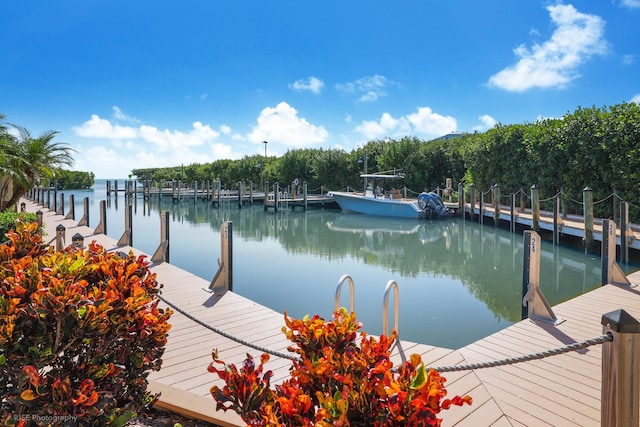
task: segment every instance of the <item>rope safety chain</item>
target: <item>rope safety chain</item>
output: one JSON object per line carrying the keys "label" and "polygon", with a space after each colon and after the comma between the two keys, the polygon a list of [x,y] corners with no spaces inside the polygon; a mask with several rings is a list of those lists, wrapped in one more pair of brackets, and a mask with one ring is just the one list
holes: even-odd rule
{"label": "rope safety chain", "polygon": [[[466,364],[444,366],[432,368],[439,372],[449,372],[470,370],[509,365],[528,361],[541,359],[552,356],[579,350],[595,345],[602,344],[606,342],[613,341],[613,336],[610,332],[600,336],[552,349],[530,354],[491,361]],[[297,360],[293,356],[266,348],[234,336],[210,325],[198,319],[169,301],[159,294],[157,294],[158,298],[170,307],[200,325],[224,337],[246,346],[250,347],[256,350],[289,360]]]}

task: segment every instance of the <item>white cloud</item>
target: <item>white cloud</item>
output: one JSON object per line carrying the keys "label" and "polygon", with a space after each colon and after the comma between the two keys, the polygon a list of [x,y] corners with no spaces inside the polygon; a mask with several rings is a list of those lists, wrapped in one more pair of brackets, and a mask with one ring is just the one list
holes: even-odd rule
{"label": "white cloud", "polygon": [[[192,128],[186,131],[162,129],[144,124],[137,127],[117,125],[94,114],[91,119],[71,129],[77,138],[73,146],[76,151],[74,158],[76,162],[75,169],[94,172],[97,178],[125,178],[133,169],[172,166],[182,164],[203,163],[212,162],[221,158],[241,158],[240,154],[234,152],[233,147],[218,140],[221,134],[210,126],[197,121],[192,124]],[[219,128],[233,139],[241,139],[240,135],[233,132],[229,126],[223,125]],[[124,121],[127,117],[118,109],[114,109],[114,115]]]}
{"label": "white cloud", "polygon": [[122,111],[118,106],[114,106],[112,107],[113,111],[113,116],[115,120],[119,121],[123,121],[133,123],[142,123],[137,118],[129,116]]}
{"label": "white cloud", "polygon": [[637,94],[632,98],[630,102],[632,102],[636,103],[640,105],[640,93]]}
{"label": "white cloud", "polygon": [[408,120],[413,126],[416,132],[432,136],[440,136],[455,131],[457,128],[457,123],[454,117],[448,116],[443,116],[434,112],[428,107],[419,107],[417,113],[414,113],[407,116]]}
{"label": "white cloud", "polygon": [[200,121],[193,122],[193,129],[188,132],[177,131],[161,130],[155,127],[143,125],[139,127],[139,136],[146,141],[154,144],[159,150],[179,149],[183,147],[204,145],[203,144],[214,141],[221,134],[214,130],[208,125],[203,125]]}
{"label": "white cloud", "polygon": [[622,0],[620,4],[624,7],[631,8],[640,8],[640,0]]}
{"label": "white cloud", "polygon": [[535,44],[529,49],[522,45],[513,51],[519,59],[517,63],[500,71],[489,78],[489,85],[510,91],[521,92],[533,88],[561,88],[580,76],[577,68],[594,55],[604,55],[607,51],[608,47],[604,37],[605,21],[598,16],[579,12],[571,5],[558,4],[547,7],[552,21],[557,27],[550,39],[541,44]]}
{"label": "white cloud", "polygon": [[101,138],[118,140],[134,138],[137,136],[137,132],[136,128],[126,126],[114,125],[109,121],[105,119],[101,119],[98,115],[93,114],[90,119],[79,126],[71,128],[76,135],[89,138]]}
{"label": "white cloud", "polygon": [[392,135],[409,129],[409,123],[406,118],[402,117],[398,119],[393,118],[390,114],[386,112],[382,114],[380,121],[364,121],[356,127],[356,131],[370,139],[378,138],[387,135]]}
{"label": "white cloud", "polygon": [[292,90],[299,91],[309,91],[316,94],[319,94],[324,86],[324,82],[317,78],[312,76],[307,79],[298,80],[289,86]]}
{"label": "white cloud", "polygon": [[435,113],[428,107],[420,107],[417,112],[399,118],[395,118],[388,113],[383,113],[379,121],[364,121],[354,129],[367,138],[372,139],[379,138],[385,136],[403,136],[409,134],[421,134],[427,137],[437,137],[451,132],[457,130],[457,123],[455,118]]}
{"label": "white cloud", "polygon": [[148,125],[141,125],[137,128],[126,126],[114,125],[109,121],[94,114],[91,119],[76,127],[72,128],[73,132],[79,136],[89,138],[99,138],[119,141],[123,140],[140,139],[146,142],[153,143],[157,149],[164,150],[189,146],[198,146],[215,139],[221,134],[214,130],[208,125],[204,125],[198,121],[193,123],[193,129],[188,132],[164,130]]}
{"label": "white cloud", "polygon": [[379,97],[388,95],[385,88],[390,85],[395,84],[394,82],[381,75],[375,75],[373,76],[369,76],[359,79],[354,82],[340,83],[335,86],[337,89],[347,93],[352,93],[361,95],[358,99],[359,102],[375,102]]}
{"label": "white cloud", "polygon": [[247,135],[247,139],[256,143],[260,143],[265,140],[290,147],[297,148],[303,148],[324,142],[328,137],[328,131],[322,126],[317,126],[310,123],[305,119],[298,116],[298,111],[285,102],[281,102],[274,108],[268,107],[262,110],[251,133]]}
{"label": "white cloud", "polygon": [[492,116],[485,114],[486,115],[479,116],[478,119],[480,120],[481,124],[474,127],[473,128],[474,131],[478,131],[481,132],[492,128],[498,123]]}

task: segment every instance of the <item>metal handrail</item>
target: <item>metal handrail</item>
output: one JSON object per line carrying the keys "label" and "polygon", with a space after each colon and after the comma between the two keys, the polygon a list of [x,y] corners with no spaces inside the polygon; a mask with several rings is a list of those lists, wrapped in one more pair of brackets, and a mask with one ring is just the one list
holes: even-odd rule
{"label": "metal handrail", "polygon": [[399,290],[397,282],[394,280],[389,280],[385,288],[383,304],[383,335],[389,336],[388,325],[388,304],[390,291],[393,286],[394,292],[394,329],[399,337]]}
{"label": "metal handrail", "polygon": [[342,287],[343,283],[348,280],[350,287],[350,312],[353,313],[354,311],[354,282],[350,275],[344,274],[339,279],[335,295],[335,310],[338,310],[340,306],[340,299]]}

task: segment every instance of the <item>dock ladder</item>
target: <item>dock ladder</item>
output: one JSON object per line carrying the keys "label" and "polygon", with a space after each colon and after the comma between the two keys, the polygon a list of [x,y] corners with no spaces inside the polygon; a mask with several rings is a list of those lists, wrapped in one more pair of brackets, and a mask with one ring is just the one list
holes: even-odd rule
{"label": "dock ladder", "polygon": [[[382,334],[389,337],[388,320],[388,305],[391,291],[393,290],[394,294],[394,329],[396,333],[399,338],[399,288],[397,282],[394,280],[390,280],[386,283],[383,299],[383,325]],[[337,310],[340,308],[340,303],[343,283],[348,282],[350,291],[349,296],[349,309],[350,313],[354,312],[355,289],[353,280],[350,275],[345,274],[340,277],[337,285],[334,302],[334,309]]]}

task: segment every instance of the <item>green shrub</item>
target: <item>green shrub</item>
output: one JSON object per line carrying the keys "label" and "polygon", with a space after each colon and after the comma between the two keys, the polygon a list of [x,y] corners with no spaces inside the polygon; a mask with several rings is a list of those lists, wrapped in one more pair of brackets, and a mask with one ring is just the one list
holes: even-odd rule
{"label": "green shrub", "polygon": [[0,420],[6,425],[123,426],[141,410],[152,404],[158,398],[147,392],[147,376],[153,370],[159,370],[169,327],[167,322],[171,312],[159,309],[157,294],[160,288],[143,257],[125,256],[108,252],[94,241],[85,249],[71,248],[58,252],[43,244],[35,223],[25,223],[18,221],[15,232],[8,233],[9,243],[0,246],[0,388],[3,392],[0,402]]}
{"label": "green shrub", "polygon": [[10,210],[8,211],[0,212],[0,242],[4,241],[6,240],[5,235],[10,230],[14,229],[16,221],[20,218],[24,222],[36,222],[36,215],[33,213],[26,213],[28,212],[20,213]]}

